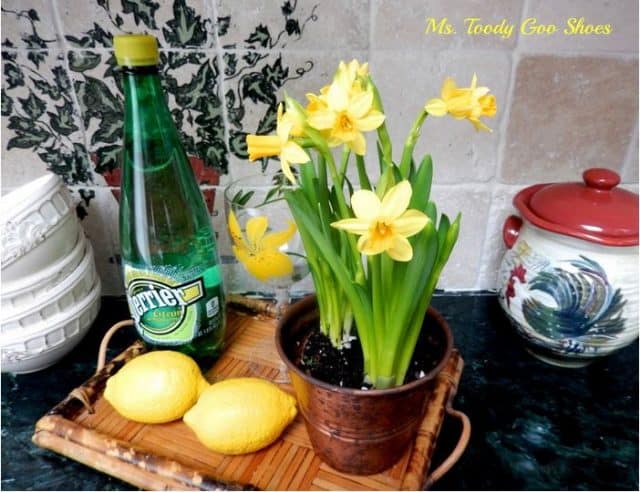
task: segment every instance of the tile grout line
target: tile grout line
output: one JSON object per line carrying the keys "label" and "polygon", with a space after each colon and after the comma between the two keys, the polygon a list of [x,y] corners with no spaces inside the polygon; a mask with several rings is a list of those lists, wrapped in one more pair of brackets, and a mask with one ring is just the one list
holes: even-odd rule
{"label": "tile grout line", "polygon": [[638,162],[633,162],[632,156],[634,155],[634,148],[637,148],[638,142],[638,134],[639,130],[638,125],[638,120],[636,119],[635,127],[631,134],[631,138],[627,148],[625,156],[622,167],[620,171],[621,177],[621,181],[623,184],[638,184],[633,182],[627,183],[624,180],[624,176],[631,170],[632,166],[638,166]]}
{"label": "tile grout line", "polygon": [[209,0],[208,5],[209,5],[212,18],[212,31],[214,48],[218,65],[218,78],[220,93],[220,98],[222,109],[223,128],[225,143],[225,148],[227,152],[227,174],[230,174],[230,159],[231,155],[230,146],[230,127],[227,109],[226,92],[226,84],[224,78],[224,73],[225,65],[223,56],[223,52],[218,34],[218,25],[217,20],[219,15],[216,4],[216,0]]}
{"label": "tile grout line", "polygon": [[95,181],[95,174],[89,152],[89,140],[84,121],[84,114],[77,95],[68,56],[69,50],[64,35],[61,18],[58,7],[58,0],[52,0],[51,5],[54,25],[56,33],[60,40],[60,47],[63,57],[63,62],[66,74],[69,81],[69,92],[78,115],[82,138],[85,148],[85,155],[92,181]]}
{"label": "tile grout line", "polygon": [[[638,51],[609,51],[592,49],[583,51],[567,49],[548,51],[524,48],[519,48],[519,54],[534,56],[554,56],[559,58],[570,57],[592,57],[613,58],[628,61],[638,59]],[[288,48],[274,49],[226,48],[222,46],[218,48],[205,46],[189,48],[168,47],[160,46],[159,51],[164,52],[189,53],[207,51],[217,51],[233,53],[245,53],[250,52],[260,54],[285,53],[292,54],[310,54],[333,53],[335,49],[320,49],[316,48],[302,49],[292,49]],[[409,48],[376,48],[376,51],[384,53],[412,51],[417,51],[421,53],[428,52],[448,54],[464,53],[481,54],[513,53],[516,49],[468,48],[457,48],[437,50],[431,50],[416,46]],[[3,46],[1,51],[12,52],[46,52],[59,49],[58,47],[40,48],[36,49],[8,47]],[[66,49],[70,51],[104,53],[112,53],[114,48],[96,47],[78,48],[72,47]]]}
{"label": "tile grout line", "polygon": [[[490,231],[488,226],[491,221],[491,216],[494,205],[497,185],[502,184],[502,173],[504,166],[504,157],[506,152],[507,140],[507,132],[511,116],[511,112],[515,89],[517,69],[520,59],[519,53],[520,37],[518,32],[515,47],[509,52],[510,63],[511,61],[509,82],[506,94],[506,100],[504,104],[505,112],[501,119],[499,128],[500,134],[500,140],[498,145],[496,158],[497,160],[490,190],[491,196],[485,226],[485,232],[480,249],[481,253],[474,286],[479,289],[487,267],[482,260],[488,258],[488,248],[490,243],[489,236],[495,234],[496,231]],[[524,0],[520,12],[520,23],[525,14],[529,11],[529,0]]]}
{"label": "tile grout line", "polygon": [[373,49],[373,39],[374,31],[375,13],[374,6],[375,0],[369,0],[368,4],[369,8],[368,17],[369,17],[368,42],[368,61],[372,61]]}

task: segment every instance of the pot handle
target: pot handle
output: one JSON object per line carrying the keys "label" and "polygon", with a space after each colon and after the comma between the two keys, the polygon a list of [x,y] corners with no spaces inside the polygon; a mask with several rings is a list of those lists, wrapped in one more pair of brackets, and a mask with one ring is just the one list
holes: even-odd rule
{"label": "pot handle", "polygon": [[515,243],[518,237],[521,228],[523,223],[522,219],[518,216],[514,215],[510,215],[505,221],[503,227],[502,233],[504,242],[507,248],[511,249]]}
{"label": "pot handle", "polygon": [[428,476],[424,485],[424,489],[427,490],[431,488],[433,484],[449,471],[455,464],[463,454],[469,442],[471,431],[471,424],[467,415],[460,411],[453,409],[449,403],[446,407],[446,413],[452,417],[460,420],[461,430],[460,436],[455,447],[448,457]]}

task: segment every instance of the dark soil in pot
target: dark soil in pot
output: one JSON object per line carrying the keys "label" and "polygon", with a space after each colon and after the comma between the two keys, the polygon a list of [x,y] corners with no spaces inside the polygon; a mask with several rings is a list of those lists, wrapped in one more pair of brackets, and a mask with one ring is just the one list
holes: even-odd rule
{"label": "dark soil in pot", "polygon": [[[372,387],[364,383],[363,356],[360,343],[357,337],[347,346],[337,350],[331,343],[329,338],[321,332],[317,321],[312,321],[313,325],[304,340],[297,343],[303,345],[301,359],[295,361],[297,367],[309,375],[324,382],[345,388],[366,389]],[[405,384],[421,378],[435,367],[440,361],[446,347],[446,340],[443,333],[439,330],[423,329],[418,340],[404,383]]]}
{"label": "dark soil in pot", "polygon": [[[309,297],[292,305],[281,318],[276,333],[276,347],[287,368],[296,396],[299,410],[303,417],[316,455],[335,469],[348,473],[363,474],[375,474],[391,466],[405,453],[415,434],[423,417],[435,379],[449,357],[453,346],[453,337],[446,321],[438,312],[430,308],[422,331],[427,335],[421,341],[416,352],[428,356],[432,363],[416,357],[412,373],[424,371],[426,376],[400,386],[384,389],[361,390],[362,362],[354,388],[329,383],[308,374],[300,363],[304,357],[302,353],[312,329],[318,330],[318,311],[315,297]],[[325,355],[316,353],[320,358],[313,359],[313,349],[315,342],[311,341],[306,362],[319,367]],[[348,372],[338,364],[333,369],[339,374]],[[348,362],[350,372],[354,361],[340,357]],[[429,348],[428,338],[433,338],[433,347]],[[353,345],[351,351],[361,356]],[[328,342],[321,347],[329,348]],[[437,359],[435,367],[429,369]],[[333,372],[325,370],[324,375]]]}

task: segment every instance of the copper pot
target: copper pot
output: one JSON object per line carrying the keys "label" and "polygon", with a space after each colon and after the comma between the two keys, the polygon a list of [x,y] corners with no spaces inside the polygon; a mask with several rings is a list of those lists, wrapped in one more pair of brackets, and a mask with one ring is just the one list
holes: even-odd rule
{"label": "copper pot", "polygon": [[361,390],[338,387],[313,378],[299,369],[294,362],[300,358],[304,338],[319,315],[315,296],[310,296],[291,306],[281,319],[276,332],[276,345],[280,356],[287,367],[314,451],[325,462],[339,471],[356,474],[373,474],[389,468],[400,458],[414,437],[424,415],[427,398],[432,390],[434,381],[450,356],[453,345],[453,338],[447,323],[435,309],[429,308],[425,322],[429,329],[441,330],[445,339],[445,349],[437,366],[421,379],[398,387],[381,390]]}

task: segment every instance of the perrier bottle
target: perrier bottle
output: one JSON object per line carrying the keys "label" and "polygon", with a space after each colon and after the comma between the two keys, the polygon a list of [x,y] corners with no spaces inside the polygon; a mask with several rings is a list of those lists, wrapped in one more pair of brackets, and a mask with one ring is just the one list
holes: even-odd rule
{"label": "perrier bottle", "polygon": [[210,363],[221,350],[224,336],[225,314],[221,273],[211,220],[165,99],[158,68],[159,57],[156,38],[145,35],[114,36],[115,55],[122,74],[125,99],[124,152],[122,158],[120,213],[120,240],[126,293],[130,311],[140,337],[152,347],[177,350],[192,356],[203,366]]}

